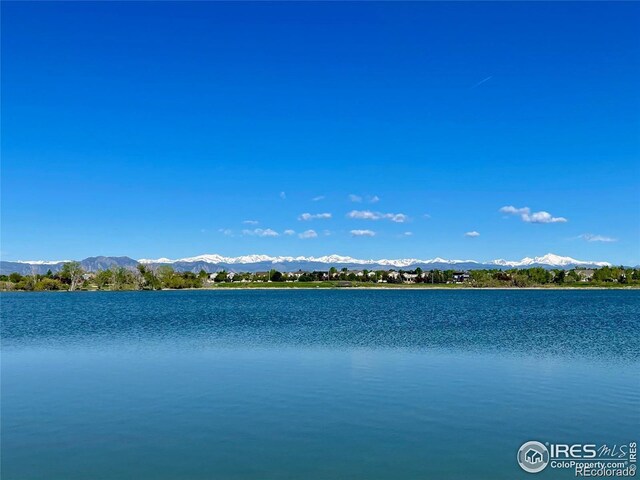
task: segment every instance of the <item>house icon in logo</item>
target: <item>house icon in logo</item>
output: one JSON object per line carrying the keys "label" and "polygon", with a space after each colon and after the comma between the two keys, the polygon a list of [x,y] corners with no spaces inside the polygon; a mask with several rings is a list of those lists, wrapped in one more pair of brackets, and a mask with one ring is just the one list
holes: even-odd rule
{"label": "house icon in logo", "polygon": [[549,463],[550,459],[549,451],[545,445],[537,441],[528,441],[523,444],[518,451],[517,459],[520,466],[523,470],[529,473],[537,473],[545,469]]}
{"label": "house icon in logo", "polygon": [[539,451],[535,450],[531,447],[525,454],[525,458],[530,464],[534,465],[539,463],[543,461],[543,455]]}

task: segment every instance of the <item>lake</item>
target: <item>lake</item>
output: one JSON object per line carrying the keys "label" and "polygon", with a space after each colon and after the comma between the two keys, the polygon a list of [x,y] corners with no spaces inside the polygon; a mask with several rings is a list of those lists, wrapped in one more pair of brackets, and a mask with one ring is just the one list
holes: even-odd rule
{"label": "lake", "polygon": [[[623,443],[640,439],[640,291],[596,290],[283,290],[239,291],[2,293],[2,479],[408,479],[500,479],[531,478],[516,463],[517,450],[524,441]],[[546,470],[538,478],[570,478],[574,475]]]}

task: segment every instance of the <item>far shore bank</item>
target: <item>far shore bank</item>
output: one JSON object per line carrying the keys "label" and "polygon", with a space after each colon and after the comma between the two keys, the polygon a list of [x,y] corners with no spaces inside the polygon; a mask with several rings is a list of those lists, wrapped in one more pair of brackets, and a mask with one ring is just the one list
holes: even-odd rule
{"label": "far shore bank", "polygon": [[[81,289],[73,291],[65,290],[45,291],[53,293],[98,292],[122,292],[145,291],[219,291],[242,290],[260,290],[264,291],[275,290],[382,290],[437,290],[441,291],[448,290],[498,290],[511,291],[532,290],[536,291],[553,290],[569,290],[573,291],[586,290],[640,290],[640,285],[592,286],[588,285],[574,286],[538,286],[522,287],[490,286],[446,285],[383,285],[355,286],[317,285],[305,285],[301,286],[276,284],[264,285],[265,284],[245,285],[229,284],[203,287],[199,288],[164,288],[156,290],[137,290]],[[0,290],[0,293],[16,292],[27,293],[34,293],[33,291],[17,290]]]}
{"label": "far shore bank", "polygon": [[[308,290],[322,289],[341,290],[622,290],[629,289],[636,290],[640,289],[639,285],[625,286],[547,286],[515,287],[496,286],[494,287],[477,287],[465,285],[451,285],[447,286],[439,285],[403,285],[381,286],[323,286],[319,285],[313,286],[266,286],[262,285],[256,286],[221,286],[197,288],[189,289],[193,290],[285,290],[289,289]],[[177,290],[175,289],[162,289],[165,290]]]}

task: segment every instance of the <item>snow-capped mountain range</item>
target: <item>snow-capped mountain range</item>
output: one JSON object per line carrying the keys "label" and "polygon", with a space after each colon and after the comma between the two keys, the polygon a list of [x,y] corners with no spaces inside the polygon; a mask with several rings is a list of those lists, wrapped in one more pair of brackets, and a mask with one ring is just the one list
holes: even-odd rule
{"label": "snow-capped mountain range", "polygon": [[[174,259],[164,258],[135,260],[128,257],[90,257],[80,261],[83,268],[88,271],[98,271],[116,266],[134,269],[140,264],[156,267],[168,264],[178,271],[189,271],[198,272],[202,270],[212,273],[220,270],[253,272],[264,271],[274,268],[286,272],[302,270],[325,270],[331,267],[355,269],[414,269],[420,266],[423,270],[434,269],[453,269],[464,270],[490,268],[515,268],[536,267],[569,269],[577,266],[590,267],[598,267],[611,265],[603,261],[586,261],[550,253],[539,257],[526,257],[520,260],[511,261],[500,259],[483,262],[471,260],[446,259],[438,257],[430,259],[407,258],[401,259],[360,259],[342,255],[312,256],[286,256],[248,255],[236,257],[228,257],[217,254],[210,254]],[[45,273],[49,270],[58,271],[66,261],[0,261],[0,274],[7,274],[15,272],[23,274]]]}
{"label": "snow-capped mountain range", "polygon": [[486,262],[480,262],[473,260],[443,259],[439,257],[424,260],[415,258],[395,259],[358,259],[334,254],[320,257],[306,256],[292,257],[288,256],[250,255],[235,257],[227,257],[216,254],[208,254],[172,260],[167,258],[149,259],[139,259],[138,262],[144,264],[168,264],[202,262],[216,264],[224,264],[235,265],[242,264],[267,263],[279,264],[283,263],[302,262],[332,264],[381,265],[400,268],[408,267],[414,265],[445,264],[453,265],[470,263],[475,264],[515,267],[525,267],[535,265],[545,265],[553,267],[563,267],[574,265],[610,266],[609,262],[577,260],[571,257],[557,255],[549,253],[543,256],[535,257],[526,257],[518,261],[509,261],[502,259],[498,259]]}
{"label": "snow-capped mountain range", "polygon": [[373,260],[357,259],[352,257],[333,254],[319,257],[307,256],[297,256],[297,257],[285,256],[250,255],[235,257],[226,257],[215,254],[206,254],[201,256],[183,258],[174,260],[166,258],[152,259],[139,259],[138,261],[143,264],[167,264],[201,262],[217,264],[227,264],[232,265],[262,263],[266,262],[276,264],[284,263],[301,262],[332,264],[380,265],[384,265],[392,267],[405,267],[416,264],[447,263],[453,264],[464,263],[479,263],[473,260],[449,260],[438,258],[423,260],[413,258],[405,259],[385,259]]}

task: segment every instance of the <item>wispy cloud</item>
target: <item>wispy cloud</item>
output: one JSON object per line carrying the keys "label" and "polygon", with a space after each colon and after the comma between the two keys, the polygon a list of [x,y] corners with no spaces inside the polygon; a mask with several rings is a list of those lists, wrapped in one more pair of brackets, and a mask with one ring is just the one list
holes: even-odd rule
{"label": "wispy cloud", "polygon": [[250,225],[257,225],[259,222],[256,220],[245,220],[241,223],[245,224]]}
{"label": "wispy cloud", "polygon": [[314,214],[308,213],[304,213],[300,215],[298,219],[303,221],[307,221],[317,219],[328,219],[332,218],[332,214],[330,213],[322,213]]}
{"label": "wispy cloud", "polygon": [[382,220],[386,219],[398,223],[403,223],[407,222],[410,218],[406,215],[401,213],[389,213],[375,212],[367,210],[353,210],[347,214],[347,217],[352,219],[369,220]]}
{"label": "wispy cloud", "polygon": [[313,201],[315,202],[318,201],[324,200],[326,197],[323,195],[318,195],[320,196],[313,197],[312,200]]}
{"label": "wispy cloud", "polygon": [[376,203],[380,201],[380,197],[376,195],[369,195],[363,196],[354,194],[350,194],[348,197],[351,202],[358,203],[364,202],[371,203]]}
{"label": "wispy cloud", "polygon": [[376,220],[383,218],[381,214],[375,212],[369,211],[363,211],[353,210],[347,214],[347,217],[353,219]]}
{"label": "wispy cloud", "polygon": [[375,232],[371,230],[352,230],[351,229],[350,234],[355,237],[371,237],[375,236]]}
{"label": "wispy cloud", "polygon": [[512,206],[505,206],[498,210],[502,213],[513,215],[519,215],[522,221],[529,223],[564,223],[568,221],[565,217],[555,217],[548,212],[544,211],[532,212],[529,207],[523,207],[519,208]]}
{"label": "wispy cloud", "polygon": [[279,197],[284,200],[287,198],[286,195],[286,194],[283,190],[281,193],[280,191]]}
{"label": "wispy cloud", "polygon": [[226,236],[231,236],[233,235],[233,231],[230,229],[224,228],[220,228],[222,229],[217,230],[221,233]]}
{"label": "wispy cloud", "polygon": [[606,236],[605,236],[586,233],[585,234],[579,235],[578,238],[582,239],[589,242],[602,242],[607,243],[616,242],[617,240],[618,239]]}
{"label": "wispy cloud", "polygon": [[257,228],[256,229],[250,230],[246,229],[242,231],[243,235],[255,236],[262,237],[275,237],[279,236],[278,232],[275,231],[269,228],[265,229]]}
{"label": "wispy cloud", "polygon": [[480,233],[476,231],[469,231],[464,234],[465,237],[469,237],[473,238],[481,236],[480,235]]}
{"label": "wispy cloud", "polygon": [[470,88],[470,89],[474,89],[488,81],[492,79],[494,77],[492,76],[488,76]]}
{"label": "wispy cloud", "polygon": [[304,239],[316,238],[318,235],[316,231],[311,229],[310,229],[298,234],[299,238]]}
{"label": "wispy cloud", "polygon": [[407,231],[402,234],[405,236],[413,236],[413,232],[409,231]]}
{"label": "wispy cloud", "polygon": [[432,218],[431,217],[431,215],[427,213],[426,212],[423,216],[423,218],[428,219]]}
{"label": "wispy cloud", "polygon": [[286,229],[288,230],[284,230],[283,234],[285,235],[292,236],[290,235],[295,235],[295,231],[291,229]]}

